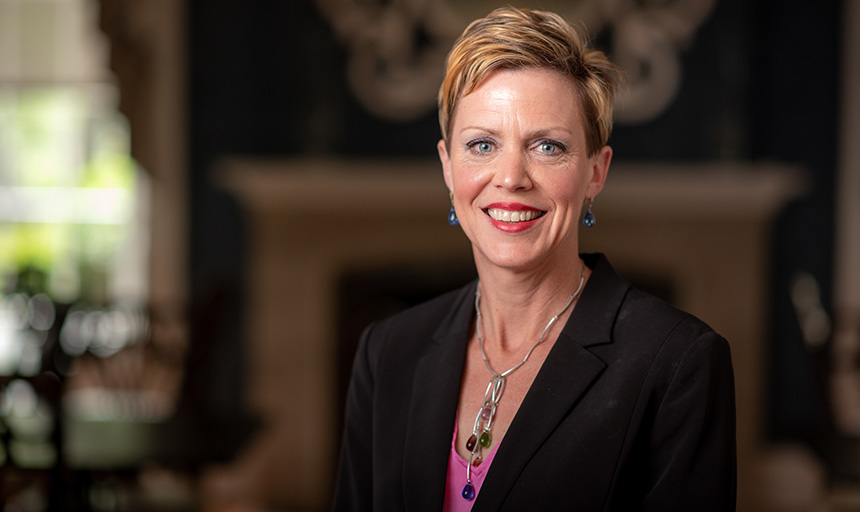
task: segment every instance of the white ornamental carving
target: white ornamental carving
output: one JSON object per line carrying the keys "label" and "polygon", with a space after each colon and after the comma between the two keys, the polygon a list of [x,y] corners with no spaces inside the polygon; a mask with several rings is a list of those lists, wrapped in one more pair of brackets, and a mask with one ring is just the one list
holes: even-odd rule
{"label": "white ornamental carving", "polygon": [[[484,15],[496,6],[496,2],[480,1],[461,2],[454,0],[316,0],[317,5],[349,52],[347,75],[349,88],[367,110],[381,118],[396,121],[412,120],[435,109],[437,91],[442,79],[445,58],[453,42],[471,20]],[[610,30],[610,57],[624,70],[629,82],[619,99],[616,117],[618,122],[631,124],[645,122],[655,118],[671,104],[679,90],[683,73],[680,55],[693,42],[696,32],[712,11],[716,0],[546,0],[534,7],[557,12],[570,21],[586,27],[591,37]]]}

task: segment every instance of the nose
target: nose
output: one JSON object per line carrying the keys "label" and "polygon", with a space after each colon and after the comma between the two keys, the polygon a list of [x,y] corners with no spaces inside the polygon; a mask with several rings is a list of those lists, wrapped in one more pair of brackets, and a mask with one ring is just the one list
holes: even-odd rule
{"label": "nose", "polygon": [[504,155],[498,162],[498,166],[495,172],[494,179],[494,185],[500,188],[512,191],[521,190],[527,190],[532,187],[532,183],[529,171],[527,159],[520,152],[511,152]]}

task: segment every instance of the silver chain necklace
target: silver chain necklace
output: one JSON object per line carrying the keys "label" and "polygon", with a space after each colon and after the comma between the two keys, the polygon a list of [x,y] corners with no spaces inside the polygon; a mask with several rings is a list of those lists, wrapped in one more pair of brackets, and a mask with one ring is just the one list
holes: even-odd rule
{"label": "silver chain necklace", "polygon": [[482,316],[480,310],[480,291],[476,289],[475,299],[476,321],[476,331],[479,343],[479,348],[484,364],[492,375],[487,387],[482,405],[475,419],[472,434],[466,442],[466,448],[470,453],[466,471],[467,482],[462,491],[462,497],[467,500],[472,500],[475,496],[475,490],[471,480],[471,467],[479,465],[482,460],[481,452],[483,448],[489,448],[492,441],[491,429],[497,406],[502,394],[507,376],[525,364],[533,351],[544,339],[549,330],[556,321],[571,305],[583,288],[585,276],[585,267],[583,267],[578,288],[570,297],[563,309],[550,319],[539,338],[526,353],[522,361],[502,373],[495,372],[490,365],[483,348],[483,338],[481,328]]}

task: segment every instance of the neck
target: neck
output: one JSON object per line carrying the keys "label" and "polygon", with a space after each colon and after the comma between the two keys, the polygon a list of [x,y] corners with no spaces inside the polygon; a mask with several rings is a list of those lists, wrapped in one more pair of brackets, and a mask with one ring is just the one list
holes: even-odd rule
{"label": "neck", "polygon": [[[581,260],[577,259],[550,275],[525,274],[510,272],[501,272],[494,268],[492,272],[483,272],[479,269],[480,282],[482,325],[485,346],[498,353],[515,356],[525,348],[531,346],[540,336],[550,319],[561,311],[579,285],[584,270],[586,279],[590,273]],[[562,313],[547,335],[546,339],[553,339],[561,329],[573,308],[573,304]]]}

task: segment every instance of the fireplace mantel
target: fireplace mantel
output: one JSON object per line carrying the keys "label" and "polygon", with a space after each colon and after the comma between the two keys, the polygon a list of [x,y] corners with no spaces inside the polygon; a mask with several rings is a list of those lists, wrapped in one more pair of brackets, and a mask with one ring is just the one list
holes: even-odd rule
{"label": "fireplace mantel", "polygon": [[[272,160],[225,160],[216,174],[219,184],[236,195],[246,214],[249,230],[246,334],[248,359],[247,401],[267,426],[229,471],[244,487],[245,496],[311,510],[326,508],[330,498],[339,436],[336,396],[336,282],[346,271],[390,265],[419,264],[471,259],[471,247],[461,230],[449,227],[445,219],[450,203],[437,161],[359,161],[316,159]],[[760,430],[765,362],[767,300],[771,220],[789,201],[803,193],[805,185],[798,170],[769,164],[647,164],[614,164],[605,188],[593,204],[598,226],[582,231],[582,250],[605,252],[619,272],[658,277],[671,283],[676,304],[704,319],[729,340],[733,354],[737,391],[739,467],[739,510],[758,510],[761,499],[756,470],[761,450]]]}
{"label": "fireplace mantel", "polygon": [[[234,192],[250,210],[305,211],[311,207],[315,213],[322,208],[331,212],[351,213],[358,209],[369,212],[420,211],[427,213],[438,207],[447,209],[447,194],[438,162],[422,160],[374,160],[354,161],[327,159],[259,160],[232,159],[222,163],[217,180],[223,187]],[[613,214],[673,215],[679,213],[700,217],[727,216],[741,220],[769,216],[804,190],[805,186],[798,169],[776,164],[723,163],[665,164],[642,164],[614,163],[611,168],[604,191],[599,195],[599,204]]]}

